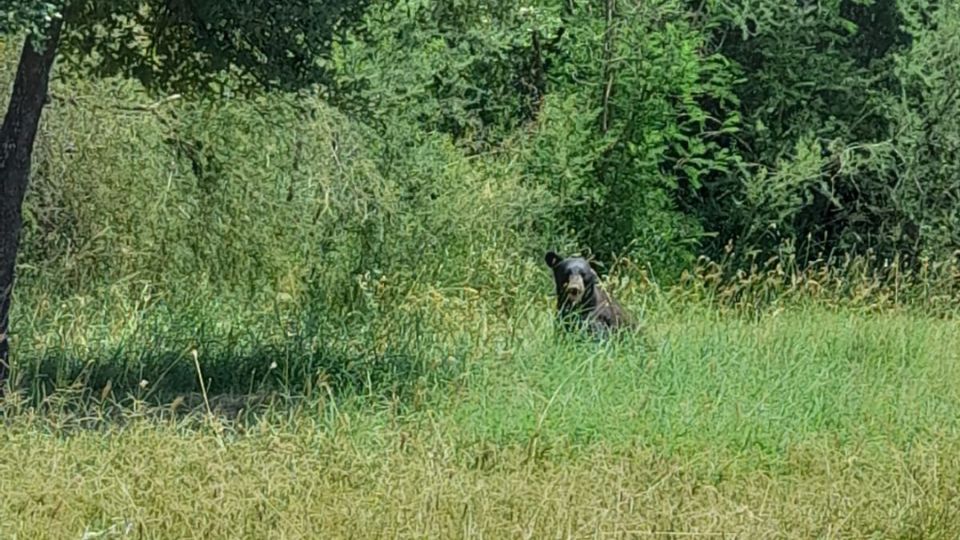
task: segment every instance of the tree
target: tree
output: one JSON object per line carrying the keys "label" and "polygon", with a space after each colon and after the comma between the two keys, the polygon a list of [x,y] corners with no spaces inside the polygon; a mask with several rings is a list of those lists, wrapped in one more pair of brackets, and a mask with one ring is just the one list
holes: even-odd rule
{"label": "tree", "polygon": [[63,70],[105,76],[119,75],[136,78],[152,91],[206,94],[241,92],[263,89],[294,90],[325,81],[327,74],[324,59],[336,33],[360,18],[368,0],[288,0],[284,2],[259,2],[252,0],[218,0],[199,2],[187,0],[0,0],[0,36],[25,36],[9,103],[0,132],[0,385],[6,379],[9,357],[9,315],[22,219],[22,205],[28,184],[33,146],[46,99],[53,61],[61,57]]}

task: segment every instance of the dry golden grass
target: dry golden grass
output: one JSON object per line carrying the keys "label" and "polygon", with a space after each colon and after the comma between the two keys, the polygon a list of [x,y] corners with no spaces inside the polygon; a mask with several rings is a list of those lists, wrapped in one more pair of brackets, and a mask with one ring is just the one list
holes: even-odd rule
{"label": "dry golden grass", "polygon": [[24,420],[4,429],[0,467],[0,520],[4,538],[621,538],[663,536],[762,538],[860,537],[953,538],[960,529],[960,443],[935,439],[906,450],[878,446],[840,448],[826,440],[809,441],[788,450],[778,468],[744,468],[738,456],[706,453],[679,460],[642,445],[614,452],[598,444],[570,455],[542,455],[531,458],[523,448],[471,451],[439,432],[412,432],[402,427],[377,433],[364,443],[349,435],[349,420],[340,419],[340,435],[319,429],[308,417],[295,417],[285,424],[263,423],[242,435],[209,426],[189,429],[169,423],[139,419],[122,429],[53,435]]}

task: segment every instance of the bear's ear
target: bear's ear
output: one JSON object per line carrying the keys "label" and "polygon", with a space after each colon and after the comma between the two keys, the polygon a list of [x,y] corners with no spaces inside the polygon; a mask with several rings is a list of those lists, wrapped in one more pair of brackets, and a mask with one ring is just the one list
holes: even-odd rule
{"label": "bear's ear", "polygon": [[551,268],[553,268],[562,261],[561,257],[553,251],[548,251],[545,256],[546,264]]}

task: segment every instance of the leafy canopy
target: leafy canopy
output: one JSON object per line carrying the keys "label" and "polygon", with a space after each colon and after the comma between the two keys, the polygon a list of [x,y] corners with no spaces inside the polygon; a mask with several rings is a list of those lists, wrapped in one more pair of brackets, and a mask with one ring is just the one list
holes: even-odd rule
{"label": "leafy canopy", "polygon": [[327,72],[324,59],[337,32],[361,17],[368,0],[289,0],[282,2],[264,2],[256,0],[222,0],[198,2],[181,0],[71,0],[55,2],[32,0],[0,0],[0,34],[23,32],[42,33],[52,19],[64,17],[65,29],[59,46],[64,65],[68,69],[104,76],[120,75],[138,79],[151,89],[187,92],[209,89],[211,84],[223,83],[230,74],[231,87],[242,88],[264,87],[289,90],[324,81]]}

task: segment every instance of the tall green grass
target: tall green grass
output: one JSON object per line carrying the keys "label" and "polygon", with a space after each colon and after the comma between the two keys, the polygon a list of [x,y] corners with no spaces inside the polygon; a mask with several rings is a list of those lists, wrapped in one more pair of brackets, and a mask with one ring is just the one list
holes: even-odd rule
{"label": "tall green grass", "polygon": [[957,436],[959,424],[953,410],[959,404],[956,323],[902,314],[867,315],[818,309],[790,310],[753,321],[695,309],[690,314],[680,313],[652,323],[642,344],[630,341],[616,345],[568,344],[538,339],[521,342],[507,359],[485,363],[467,394],[453,397],[452,414],[467,436],[502,444],[528,441],[532,435],[559,445],[586,446],[598,442],[613,446],[652,445],[671,453],[713,449],[776,458],[796,444],[825,437],[844,444],[877,438],[903,447],[932,436]]}
{"label": "tall green grass", "polygon": [[41,406],[9,397],[4,408],[3,453],[0,457],[0,514],[5,536],[39,538],[104,533],[111,537],[324,537],[363,536],[521,537],[673,534],[796,537],[952,537],[960,528],[960,494],[954,481],[960,471],[958,338],[952,321],[906,312],[873,314],[816,307],[796,307],[751,318],[699,304],[664,305],[647,313],[645,334],[606,344],[554,336],[546,301],[504,323],[496,314],[475,318],[465,333],[490,335],[489,341],[449,342],[438,336],[424,338],[414,352],[420,361],[451,362],[445,377],[419,377],[411,394],[333,391],[328,385],[308,396],[303,391],[248,396],[232,404],[214,390],[201,398],[158,403],[118,392],[78,394],[64,388],[47,396]]}

